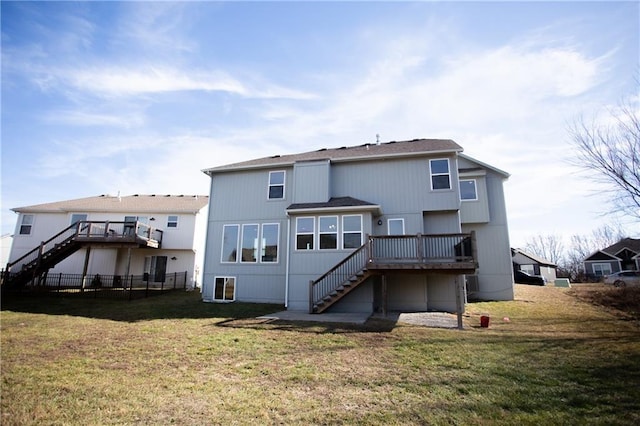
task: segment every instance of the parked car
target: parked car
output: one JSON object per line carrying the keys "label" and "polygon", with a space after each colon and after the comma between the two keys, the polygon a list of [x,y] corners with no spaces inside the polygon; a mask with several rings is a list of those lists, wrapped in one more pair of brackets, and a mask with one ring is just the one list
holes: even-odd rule
{"label": "parked car", "polygon": [[605,276],[604,282],[605,284],[614,285],[615,287],[640,286],[640,272],[632,270],[625,270]]}
{"label": "parked car", "polygon": [[545,281],[543,277],[529,274],[523,271],[517,270],[514,275],[514,279],[515,283],[522,284],[527,284],[545,286]]}

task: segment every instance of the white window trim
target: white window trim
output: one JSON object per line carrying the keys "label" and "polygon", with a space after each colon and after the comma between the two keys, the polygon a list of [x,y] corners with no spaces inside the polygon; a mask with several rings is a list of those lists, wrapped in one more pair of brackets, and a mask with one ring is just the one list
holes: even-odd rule
{"label": "white window trim", "polygon": [[[234,276],[214,276],[212,288],[212,296],[211,300],[215,302],[222,303],[230,303],[236,301],[237,282],[237,278]],[[230,300],[224,299],[224,295],[226,294],[226,290],[223,286],[223,299],[215,299],[216,291],[216,283],[219,278],[225,280],[224,285],[226,287],[227,281],[229,279],[233,279],[234,288],[233,289],[233,298]]]}
{"label": "white window trim", "polygon": [[463,199],[462,196],[462,190],[460,190],[460,198],[462,202],[465,202],[478,201],[478,189],[477,180],[475,179],[459,179],[460,184],[461,183],[466,181],[470,181],[473,182],[474,186],[475,198]]}
{"label": "white window trim", "polygon": [[[284,200],[286,197],[286,170],[276,170],[274,171],[270,171],[269,174],[268,178],[267,195],[267,200]],[[282,197],[280,198],[271,198],[270,195],[270,190],[272,186],[282,186]],[[281,184],[272,184],[271,181],[271,176],[275,173],[283,173],[283,183]]]}
{"label": "white window trim", "polygon": [[[28,236],[32,235],[33,231],[33,228],[35,224],[36,218],[35,214],[22,214],[21,221],[20,219],[20,223],[18,226],[18,233],[17,231],[18,236]],[[29,226],[29,232],[27,233],[23,233],[21,232],[22,226]],[[32,218],[30,224],[24,224],[24,218],[26,217],[29,216]]]}
{"label": "white window trim", "polygon": [[[604,270],[600,271],[602,272],[601,276],[610,275],[612,272],[611,264],[607,263],[594,263],[592,266],[592,270],[594,275],[597,275],[596,271],[596,267],[600,267],[600,269],[607,269],[609,270],[607,271],[609,272],[605,273]],[[602,268],[604,266],[607,268]]]}
{"label": "white window trim", "polygon": [[[239,259],[241,253],[239,251],[240,243],[241,229],[239,224],[224,224],[223,227],[221,242],[221,247],[220,262],[222,263],[231,264],[238,263]],[[236,250],[236,260],[232,261],[224,260],[222,256],[223,256],[224,252],[224,242],[225,228],[228,227],[237,227]]]}
{"label": "white window trim", "polygon": [[[314,251],[317,249],[316,232],[316,216],[302,216],[296,218],[296,225],[295,234],[294,247],[296,251],[304,252],[305,251]],[[299,249],[297,246],[298,235],[312,235],[312,240],[313,248],[309,249]],[[313,223],[313,228],[312,232],[308,232],[298,233],[298,221],[301,219],[312,219]]]}
{"label": "white window trim", "polygon": [[[260,239],[260,224],[256,223],[248,223],[246,224],[242,224],[242,232],[240,238],[240,243],[239,262],[245,264],[255,264],[259,263],[260,245],[259,243]],[[242,254],[243,248],[245,227],[250,226],[257,226],[257,236],[256,234],[257,241],[254,243],[258,246],[254,246],[255,254],[255,261],[246,261],[242,260]]]}
{"label": "white window trim", "polygon": [[[449,158],[437,158],[433,159],[429,159],[430,184],[431,191],[449,191],[452,189],[451,166]],[[436,176],[449,176],[449,188],[442,188],[434,189],[433,184],[433,178]],[[447,167],[448,173],[433,173],[432,168],[432,162],[437,161],[441,161],[446,159],[447,163]]]}
{"label": "white window trim", "polygon": [[405,223],[404,218],[389,218],[387,221],[387,233],[388,235],[392,235],[390,232],[391,227],[390,224],[393,221],[400,221],[402,225],[402,234],[400,235],[405,235]]}
{"label": "white window trim", "polygon": [[[338,250],[340,246],[340,221],[339,216],[335,215],[329,216],[318,216],[318,236],[317,240],[318,244],[317,249],[321,251]],[[335,232],[322,232],[320,229],[320,220],[323,218],[335,218],[336,228]],[[321,248],[320,245],[321,240],[320,235],[331,235],[334,234],[336,238],[336,248]],[[315,243],[314,246],[315,248]]]}
{"label": "white window trim", "polygon": [[[363,237],[364,231],[363,229],[364,225],[363,214],[352,214],[350,215],[343,215],[341,222],[342,227],[340,235],[341,235],[340,242],[340,246],[342,250],[351,250],[356,249],[362,245],[364,236]],[[358,247],[352,248],[344,248],[344,235],[346,234],[357,233],[354,231],[345,231],[344,220],[348,217],[360,217],[360,243]]]}
{"label": "white window trim", "polygon": [[[259,255],[259,263],[268,264],[278,264],[280,257],[280,223],[274,222],[276,223],[265,223],[261,224],[259,231],[259,249],[258,247]],[[265,245],[266,241],[264,238],[264,226],[270,226],[275,224],[277,227],[277,255],[275,261],[262,261],[263,256],[262,254],[266,249]]]}
{"label": "white window trim", "polygon": [[[166,229],[169,230],[179,229],[180,223],[180,216],[178,215],[168,215],[167,218],[166,225]],[[175,227],[171,227],[170,228],[169,223],[173,223],[175,221],[170,221],[171,216],[176,218],[175,222],[176,226]]]}

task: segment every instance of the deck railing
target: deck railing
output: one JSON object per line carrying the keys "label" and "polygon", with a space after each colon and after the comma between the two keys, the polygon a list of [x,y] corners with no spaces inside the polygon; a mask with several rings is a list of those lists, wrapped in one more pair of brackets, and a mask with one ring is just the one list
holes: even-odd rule
{"label": "deck railing", "polygon": [[355,279],[363,270],[392,269],[395,265],[404,269],[408,266],[414,265],[418,268],[423,265],[429,264],[436,266],[441,263],[444,269],[451,271],[457,268],[456,264],[462,262],[460,269],[469,270],[469,264],[475,264],[477,257],[475,250],[475,236],[473,232],[469,234],[410,235],[392,236],[369,236],[363,245],[316,280],[310,282],[309,299],[310,310],[325,297],[338,289],[350,280]]}
{"label": "deck railing", "polygon": [[151,246],[160,247],[162,242],[163,231],[140,222],[81,221],[71,225],[14,261],[7,264],[6,271],[15,272],[14,266],[24,267],[37,261],[41,258],[43,254],[59,246],[74,240],[81,240],[84,242],[96,241],[105,242],[113,242],[130,241],[135,242],[137,237],[151,244]]}

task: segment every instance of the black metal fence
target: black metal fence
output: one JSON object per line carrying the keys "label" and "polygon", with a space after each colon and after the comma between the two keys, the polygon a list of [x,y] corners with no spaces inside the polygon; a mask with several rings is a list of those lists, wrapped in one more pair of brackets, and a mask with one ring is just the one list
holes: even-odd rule
{"label": "black metal fence", "polygon": [[177,290],[187,290],[187,271],[166,274],[163,282],[151,282],[149,274],[124,276],[120,275],[104,275],[98,274],[90,275],[55,273],[36,278],[26,285],[16,286],[10,286],[10,273],[2,271],[2,294],[22,294],[26,295],[53,294],[63,296],[67,295],[93,297],[118,298],[131,300],[137,298],[143,298],[158,295]]}

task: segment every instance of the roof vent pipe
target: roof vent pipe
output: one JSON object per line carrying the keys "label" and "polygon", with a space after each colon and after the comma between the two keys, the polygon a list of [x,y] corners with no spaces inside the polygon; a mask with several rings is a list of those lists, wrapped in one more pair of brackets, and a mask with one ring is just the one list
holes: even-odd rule
{"label": "roof vent pipe", "polygon": [[380,135],[378,134],[376,134],[376,145],[380,145]]}

